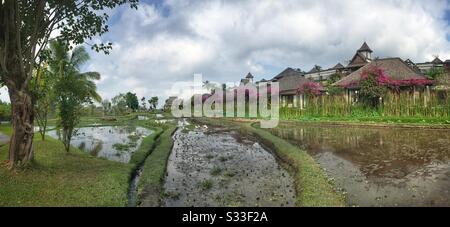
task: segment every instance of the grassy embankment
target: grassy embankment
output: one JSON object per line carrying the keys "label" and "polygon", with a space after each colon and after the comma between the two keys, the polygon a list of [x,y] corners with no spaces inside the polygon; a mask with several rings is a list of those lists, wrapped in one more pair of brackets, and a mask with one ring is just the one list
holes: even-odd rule
{"label": "grassy embankment", "polygon": [[[23,169],[12,172],[6,169],[5,165],[0,165],[0,206],[124,206],[128,203],[127,196],[131,174],[139,163],[143,163],[145,159],[151,152],[157,138],[162,133],[162,129],[140,121],[137,125],[148,127],[156,131],[145,138],[133,156],[129,164],[114,162],[94,157],[75,148],[71,148],[71,153],[66,153],[61,142],[46,136],[46,141],[41,141],[39,136],[35,135],[35,162]],[[0,162],[5,163],[7,158],[8,144],[0,147]],[[11,134],[11,126],[1,125],[0,131],[7,135]],[[84,118],[82,123],[98,122],[98,119],[88,119]],[[125,119],[128,124],[129,117],[125,117],[114,124],[123,124]]]}
{"label": "grassy embankment", "polygon": [[164,131],[159,138],[156,146],[144,163],[143,170],[138,186],[139,202],[142,206],[152,207],[160,205],[160,201],[163,194],[163,183],[166,171],[167,163],[171,151],[173,146],[172,134],[176,129],[176,125],[169,125]]}
{"label": "grassy embankment", "polygon": [[422,126],[431,125],[435,125],[450,126],[450,118],[432,118],[408,117],[401,117],[365,116],[354,116],[340,117],[312,116],[294,117],[282,116],[280,119],[290,121],[308,122],[312,122],[339,123],[351,123],[374,124],[399,125],[403,124],[414,125],[424,125]]}
{"label": "grassy embankment", "polygon": [[325,172],[306,151],[302,150],[282,139],[273,135],[267,131],[253,126],[249,123],[231,121],[226,119],[218,119],[214,120],[210,119],[201,119],[200,122],[213,125],[222,126],[227,125],[232,127],[236,127],[244,133],[250,133],[258,137],[263,144],[271,149],[294,178],[297,195],[296,205],[299,206],[313,207],[318,206],[345,206],[345,198],[343,194],[337,191],[334,186],[329,180]]}

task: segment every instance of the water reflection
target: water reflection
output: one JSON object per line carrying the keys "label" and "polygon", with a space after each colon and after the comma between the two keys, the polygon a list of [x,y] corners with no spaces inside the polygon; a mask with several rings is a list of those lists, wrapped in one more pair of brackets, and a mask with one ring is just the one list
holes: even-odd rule
{"label": "water reflection", "polygon": [[[105,158],[109,160],[127,163],[130,161],[132,155],[139,146],[143,138],[151,134],[152,131],[142,127],[126,126],[109,126],[105,127],[92,127],[78,128],[74,134],[71,145],[89,153],[94,156]],[[61,138],[61,134],[60,130],[55,130],[48,133],[49,136],[59,139]]]}
{"label": "water reflection", "polygon": [[137,118],[139,121],[148,120],[149,120],[149,117],[145,116],[137,116]]}
{"label": "water reflection", "polygon": [[413,205],[417,206],[450,205],[450,130],[409,129],[401,128],[368,128],[341,126],[325,126],[284,123],[277,128],[271,130],[271,132],[308,151],[328,172],[335,179],[338,186],[344,188],[348,193],[348,205],[374,206],[400,206]]}

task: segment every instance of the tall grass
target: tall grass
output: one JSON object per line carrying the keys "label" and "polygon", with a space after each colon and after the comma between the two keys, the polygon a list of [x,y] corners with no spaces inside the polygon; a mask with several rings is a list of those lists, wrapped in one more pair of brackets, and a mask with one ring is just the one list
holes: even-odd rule
{"label": "tall grass", "polygon": [[283,119],[294,119],[306,117],[409,117],[432,118],[450,118],[450,95],[448,91],[436,91],[432,91],[416,92],[416,95],[412,92],[403,92],[397,93],[392,91],[387,93],[379,107],[375,108],[367,107],[357,103],[353,103],[344,96],[331,96],[327,95],[305,98],[306,106],[304,109],[296,108],[281,108],[280,114]]}

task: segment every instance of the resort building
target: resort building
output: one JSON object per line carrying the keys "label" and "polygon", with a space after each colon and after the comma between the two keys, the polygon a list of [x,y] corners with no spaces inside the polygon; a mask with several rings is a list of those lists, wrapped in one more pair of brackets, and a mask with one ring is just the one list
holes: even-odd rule
{"label": "resort building", "polygon": [[375,68],[383,71],[387,83],[393,85],[397,87],[401,90],[405,90],[410,91],[415,93],[418,92],[426,86],[432,85],[432,81],[425,76],[421,73],[414,69],[406,62],[399,58],[386,58],[384,59],[377,59],[364,66],[340,80],[335,83],[334,85],[345,88],[346,90],[346,95],[348,100],[353,102],[357,102],[358,97],[359,83],[365,71]]}
{"label": "resort building", "polygon": [[328,80],[330,76],[337,73],[342,74],[348,74],[353,72],[364,66],[372,61],[372,54],[373,52],[365,41],[362,46],[358,49],[353,57],[349,62],[349,63],[345,68],[340,62],[333,67],[325,70],[323,70],[317,65],[312,68],[309,72],[305,74],[305,77],[314,81],[321,82]]}
{"label": "resort building", "polygon": [[[443,68],[446,76],[442,88],[450,88],[450,60],[443,61],[436,57],[432,62],[419,63],[415,63],[408,58],[405,62],[400,58],[372,58],[373,51],[365,41],[346,66],[340,63],[331,68],[323,70],[320,66],[315,65],[310,71],[305,72],[297,68],[287,68],[272,79],[270,81],[279,83],[280,103],[282,107],[305,108],[307,100],[304,94],[303,96],[300,88],[310,86],[316,89],[317,94],[328,94],[323,86],[326,85],[331,76],[338,74],[341,79],[332,85],[345,88],[345,97],[349,103],[358,103],[359,82],[362,78],[362,74],[367,70],[373,68],[381,69],[385,77],[387,83],[391,83],[392,87],[402,92],[407,92],[413,96],[421,92],[428,91],[431,89],[437,90],[438,86],[430,86],[439,84],[439,81],[429,80],[425,75],[431,69],[437,67]],[[246,77],[240,81],[242,86],[254,82],[254,76],[249,72]],[[255,83],[266,82],[266,80],[262,80]]]}
{"label": "resort building", "polygon": [[435,67],[440,68],[442,68],[444,66],[444,62],[440,59],[438,58],[440,57],[435,57],[433,61],[430,62],[418,63],[415,64],[413,63],[412,62],[413,66],[417,67],[420,71],[421,72],[425,74],[426,73],[431,69]]}
{"label": "resort building", "polygon": [[245,85],[249,83],[254,83],[254,76],[249,72],[245,78],[240,80],[241,85]]}
{"label": "resort building", "polygon": [[312,82],[310,79],[305,78],[304,74],[298,69],[288,68],[273,78],[271,81],[279,83],[280,97],[280,103],[282,107],[295,107],[304,108],[306,103],[305,104],[305,99],[304,95],[298,93],[298,89],[304,84]]}

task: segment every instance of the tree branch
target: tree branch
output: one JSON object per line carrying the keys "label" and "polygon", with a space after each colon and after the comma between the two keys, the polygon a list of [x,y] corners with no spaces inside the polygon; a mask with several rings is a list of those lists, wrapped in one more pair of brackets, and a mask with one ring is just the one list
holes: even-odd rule
{"label": "tree branch", "polygon": [[[32,72],[35,61],[35,56],[37,45],[38,43],[41,24],[44,19],[45,1],[43,0],[38,0],[36,3],[36,13],[34,19],[33,31],[31,35],[28,52],[29,56],[25,59],[28,61],[24,86],[27,87],[32,77]],[[44,32],[45,34],[45,29]]]}
{"label": "tree branch", "polygon": [[19,59],[15,59],[19,62],[20,68],[20,75],[8,75],[10,76],[14,76],[16,79],[17,84],[23,85],[19,82],[22,81],[27,78],[23,77],[26,76],[25,68],[23,60],[22,44],[21,33],[22,17],[19,6],[19,1],[12,1],[15,3],[11,3],[14,5],[13,17],[13,21],[15,29],[15,44],[17,47],[17,56],[14,56]]}

